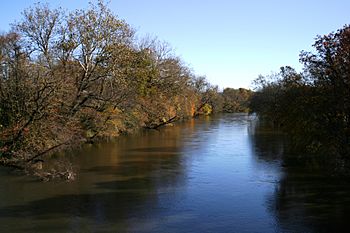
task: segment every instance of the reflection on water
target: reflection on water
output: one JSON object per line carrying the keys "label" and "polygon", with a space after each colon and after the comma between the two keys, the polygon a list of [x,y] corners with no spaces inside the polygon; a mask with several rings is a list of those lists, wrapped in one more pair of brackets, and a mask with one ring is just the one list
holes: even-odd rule
{"label": "reflection on water", "polygon": [[0,214],[1,232],[341,232],[340,227],[347,226],[346,217],[350,209],[349,185],[344,181],[339,181],[305,170],[281,167],[284,154],[283,145],[283,136],[276,132],[267,131],[256,125],[254,118],[243,115],[228,114],[219,116],[196,119],[157,131],[140,132],[136,135],[121,137],[112,142],[86,146],[81,149],[65,155],[73,160],[78,172],[78,180],[70,183],[42,183],[9,173],[6,169],[0,169]]}
{"label": "reflection on water", "polygon": [[[320,170],[318,166],[304,165],[299,164],[284,168],[284,172],[279,181],[274,193],[266,200],[270,203],[269,210],[276,216],[281,232],[313,232],[317,233],[328,232],[349,232],[350,226],[349,218],[350,214],[350,182],[348,179],[330,176]],[[283,149],[285,138],[277,132],[267,130],[264,126],[254,125],[252,131],[251,138],[252,144],[255,149],[255,156],[268,162],[276,160],[281,164],[288,155]]]}
{"label": "reflection on water", "polygon": [[285,231],[293,232],[293,228],[297,227],[306,229],[308,230],[303,232],[349,232],[350,226],[349,218],[350,214],[350,185],[349,181],[343,181],[333,177],[329,177],[319,174],[313,174],[309,171],[304,169],[294,169],[288,169],[287,174],[280,182],[275,194],[271,198],[271,209],[279,220],[281,225]]}

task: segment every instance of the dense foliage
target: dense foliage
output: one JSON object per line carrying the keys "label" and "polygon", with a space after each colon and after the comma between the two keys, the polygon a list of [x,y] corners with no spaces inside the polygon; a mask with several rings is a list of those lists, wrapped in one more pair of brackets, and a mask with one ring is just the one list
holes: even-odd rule
{"label": "dense foliage", "polygon": [[229,88],[225,88],[222,93],[223,103],[223,104],[222,108],[223,112],[233,113],[240,112],[249,112],[249,105],[253,92],[250,90],[242,88],[237,89]]}
{"label": "dense foliage", "polygon": [[346,26],[336,32],[323,36],[318,36],[313,46],[314,46],[316,53],[302,52],[300,56],[300,60],[304,65],[304,72],[298,73],[290,67],[282,67],[279,73],[266,77],[260,76],[255,82],[257,87],[257,91],[254,95],[251,102],[251,109],[263,118],[267,118],[276,126],[287,132],[291,139],[293,148],[299,150],[313,154],[325,155],[335,159],[338,168],[344,168],[349,159],[350,149],[350,52],[350,27]]}
{"label": "dense foliage", "polygon": [[120,19],[109,10],[101,0],[97,5],[91,4],[89,9],[66,12],[59,9],[51,9],[46,5],[39,4],[24,11],[22,20],[13,25],[11,32],[0,35],[0,164],[31,170],[36,162],[41,161],[43,156],[58,150],[101,138],[110,137],[142,127],[153,129],[173,121],[201,114],[208,114],[214,110],[213,103],[218,93],[217,87],[211,85],[202,77],[195,76],[187,66],[174,54],[167,44],[154,39],[136,40],[133,29],[124,21]]}

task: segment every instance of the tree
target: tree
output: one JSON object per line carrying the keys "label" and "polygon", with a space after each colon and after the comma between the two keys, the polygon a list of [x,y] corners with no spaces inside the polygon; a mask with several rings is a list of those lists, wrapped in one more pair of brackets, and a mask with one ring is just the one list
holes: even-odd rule
{"label": "tree", "polygon": [[171,122],[193,116],[195,112],[208,113],[216,107],[214,100],[218,95],[217,88],[209,84],[206,80],[196,77],[182,60],[175,55],[168,44],[155,39],[138,41],[134,37],[134,30],[123,20],[114,15],[103,1],[98,1],[97,4],[90,4],[88,9],[66,12],[60,9],[50,9],[46,4],[38,4],[24,11],[22,20],[14,25],[10,33],[0,36],[0,164],[20,168],[44,178],[55,177],[73,177],[70,165],[59,160],[61,171],[54,170],[46,163],[42,166],[34,166],[34,162],[43,162],[52,153],[84,143],[110,137],[142,127],[154,129]]}
{"label": "tree", "polygon": [[252,91],[242,88],[237,89],[229,88],[225,88],[222,93],[223,99],[223,111],[226,112],[249,112],[249,107],[248,109],[250,99],[252,94]]}
{"label": "tree", "polygon": [[252,99],[251,106],[252,110],[256,112],[262,117],[269,118],[277,125],[287,132],[291,139],[293,147],[313,154],[317,153],[331,157],[334,162],[336,167],[342,169],[347,166],[349,160],[350,120],[350,30],[349,26],[344,26],[342,29],[324,36],[318,36],[313,46],[317,53],[302,52],[300,56],[300,60],[304,65],[304,72],[300,74],[290,67],[281,68],[280,72],[274,76],[266,78],[261,77],[257,80],[258,88]]}

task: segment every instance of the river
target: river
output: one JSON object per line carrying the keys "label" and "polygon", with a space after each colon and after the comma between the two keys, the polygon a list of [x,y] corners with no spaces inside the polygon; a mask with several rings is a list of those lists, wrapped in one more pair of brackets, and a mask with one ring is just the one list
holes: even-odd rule
{"label": "river", "polygon": [[65,156],[72,161],[77,172],[77,179],[72,182],[38,182],[29,177],[17,175],[4,168],[0,169],[0,232],[131,232],[198,232],[202,233],[239,232],[253,233],[276,232],[345,232],[350,226],[350,182],[324,175],[311,168],[283,167],[284,147],[284,137],[279,132],[258,129],[256,118],[241,114],[225,114],[212,117],[204,117],[156,130],[141,132],[134,135],[122,136],[113,141],[91,145],[69,152]]}

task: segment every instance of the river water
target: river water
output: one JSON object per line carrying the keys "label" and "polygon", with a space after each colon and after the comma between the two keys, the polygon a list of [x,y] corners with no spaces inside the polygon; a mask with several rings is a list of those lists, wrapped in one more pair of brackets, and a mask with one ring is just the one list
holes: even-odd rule
{"label": "river water", "polygon": [[114,141],[93,145],[89,145],[65,155],[72,160],[78,174],[75,182],[39,182],[27,177],[16,175],[4,168],[0,169],[0,232],[160,232],[164,233],[179,232],[239,232],[256,233],[276,232],[348,232],[350,221],[350,182],[321,174],[312,168],[283,167],[284,148],[282,135],[277,132],[259,129],[255,118],[240,114],[227,114],[213,117],[204,117],[156,130],[120,137]]}

